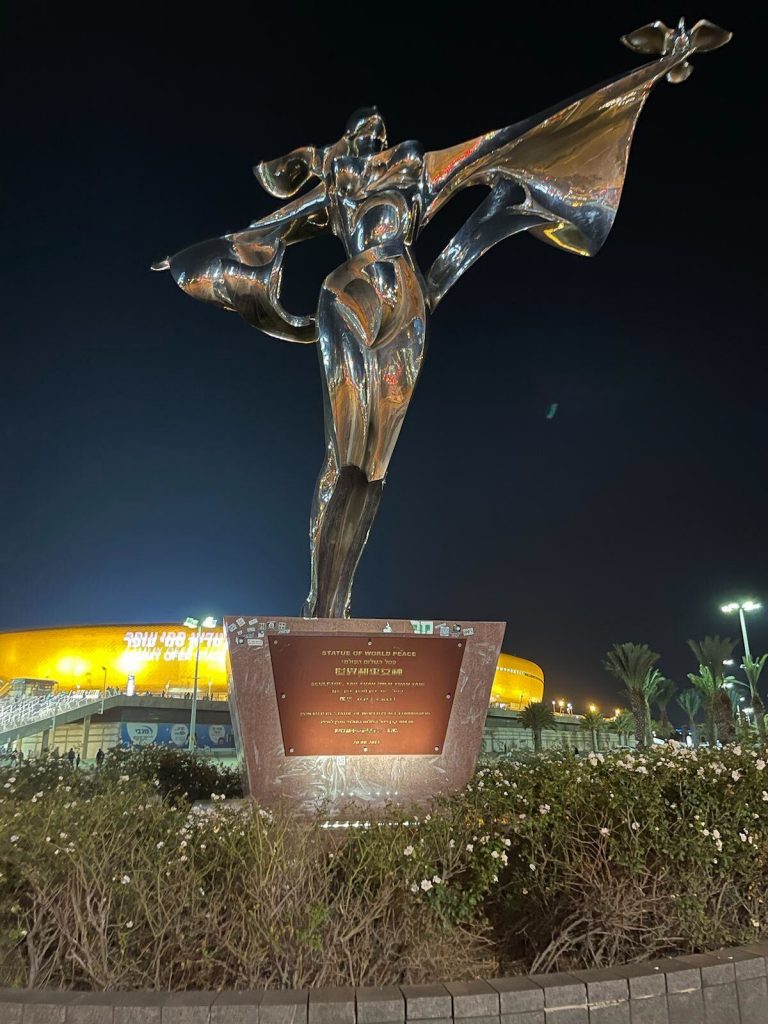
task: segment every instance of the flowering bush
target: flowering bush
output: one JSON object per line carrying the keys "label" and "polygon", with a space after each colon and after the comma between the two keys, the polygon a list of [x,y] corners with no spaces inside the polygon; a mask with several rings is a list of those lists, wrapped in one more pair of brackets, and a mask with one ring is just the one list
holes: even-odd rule
{"label": "flowering bush", "polygon": [[768,770],[759,752],[730,747],[720,751],[658,749],[646,753],[504,759],[480,768],[466,789],[417,812],[394,808],[379,820],[350,821],[345,828],[331,828],[321,817],[301,821],[288,809],[269,810],[227,800],[219,791],[205,808],[194,807],[176,790],[173,801],[159,797],[155,777],[131,770],[131,757],[121,762],[125,770],[88,774],[35,765],[0,772],[0,969],[0,983],[83,988],[234,988],[383,983],[494,975],[500,971],[589,967],[757,940],[765,936],[768,844]]}

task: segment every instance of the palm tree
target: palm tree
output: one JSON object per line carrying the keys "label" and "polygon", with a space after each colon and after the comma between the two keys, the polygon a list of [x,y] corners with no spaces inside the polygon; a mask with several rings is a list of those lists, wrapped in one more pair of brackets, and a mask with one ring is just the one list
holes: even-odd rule
{"label": "palm tree", "polygon": [[734,713],[729,691],[738,681],[731,676],[716,676],[708,665],[699,665],[699,675],[691,673],[688,676],[690,682],[702,695],[705,714],[707,741],[713,747],[717,739],[724,745],[732,741],[735,735]]}
{"label": "palm tree", "polygon": [[659,734],[665,739],[669,739],[674,733],[674,729],[669,720],[667,712],[667,706],[677,691],[677,687],[674,681],[665,677],[661,677],[658,681],[658,684],[654,698],[655,703],[659,710]]}
{"label": "palm tree", "polygon": [[555,716],[551,707],[543,702],[531,702],[521,712],[520,720],[523,727],[532,730],[534,742],[534,750],[539,753],[542,748],[542,730],[556,728]]}
{"label": "palm tree", "polygon": [[628,744],[629,740],[629,736],[635,732],[635,728],[634,717],[630,711],[626,709],[621,709],[609,722],[610,728],[617,733],[619,745],[623,746]]}
{"label": "palm tree", "polygon": [[702,704],[702,694],[700,690],[691,688],[684,691],[677,696],[677,703],[686,714],[688,718],[690,736],[694,747],[699,747],[698,725],[695,720],[696,715],[700,709]]}
{"label": "palm tree", "polygon": [[[736,645],[736,641],[716,635],[706,637],[700,642],[689,640],[688,644],[699,664],[700,678],[704,677],[703,669],[707,670],[706,682],[702,691],[708,694],[711,702],[711,716],[716,728],[718,741],[725,745],[733,740],[735,733],[733,709],[728,691],[736,681],[731,676],[726,679],[724,671],[724,662],[730,659]],[[689,680],[701,688],[689,674]]]}
{"label": "palm tree", "polygon": [[761,745],[766,746],[765,706],[758,691],[758,683],[760,675],[768,659],[768,654],[764,654],[756,659],[749,656],[745,656],[742,666],[750,687],[751,701]]}
{"label": "palm tree", "polygon": [[580,717],[585,728],[589,730],[591,738],[591,749],[596,752],[599,748],[598,735],[606,726],[606,720],[600,711],[591,708]]}
{"label": "palm tree", "polygon": [[646,713],[646,732],[648,745],[651,745],[654,736],[658,731],[651,715],[651,706],[656,700],[659,692],[663,685],[665,678],[658,669],[653,669],[648,674],[643,684],[643,694],[645,699]]}
{"label": "palm tree", "polygon": [[660,657],[659,653],[654,652],[645,644],[624,643],[615,645],[606,655],[604,667],[624,684],[631,706],[634,719],[635,733],[638,747],[645,747],[650,738],[648,730],[649,712],[648,694],[653,688],[660,673],[653,667]]}

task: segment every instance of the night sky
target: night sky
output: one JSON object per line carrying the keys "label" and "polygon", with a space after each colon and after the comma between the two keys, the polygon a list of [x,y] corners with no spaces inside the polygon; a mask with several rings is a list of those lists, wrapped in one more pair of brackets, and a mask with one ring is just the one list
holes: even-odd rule
{"label": "night sky", "polygon": [[[436,150],[521,119],[641,62],[617,38],[656,17],[675,24],[679,9],[629,3],[592,15],[581,5],[483,6],[461,18],[439,4],[331,6],[253,3],[64,4],[33,1],[12,5],[3,25],[3,361],[0,367],[0,629],[82,623],[171,621],[202,613],[298,614],[308,586],[308,513],[323,450],[321,390],[315,351],[264,336],[235,316],[193,301],[149,264],[194,242],[240,228],[277,206],[251,174],[251,166],[302,144],[334,141],[352,109],[375,102],[387,119],[390,141],[413,138]],[[767,611],[751,618],[753,649],[768,650],[768,556],[766,549],[764,278],[760,227],[765,188],[754,153],[764,116],[763,32],[745,8],[716,4],[687,12],[735,31],[726,49],[696,56],[690,81],[656,87],[640,119],[617,223],[596,259],[576,258],[522,235],[498,245],[464,276],[430,320],[430,351],[390,469],[379,515],[358,572],[352,614],[385,617],[506,620],[506,650],[542,664],[549,696],[614,704],[617,688],[600,664],[613,641],[647,642],[663,655],[661,669],[680,682],[695,666],[686,639],[737,630],[718,605],[735,596],[763,597]],[[296,312],[312,311],[321,279],[340,261],[340,244],[331,238],[293,247],[286,258],[284,304]],[[472,209],[477,197],[467,192],[426,229],[416,251],[426,265]]]}

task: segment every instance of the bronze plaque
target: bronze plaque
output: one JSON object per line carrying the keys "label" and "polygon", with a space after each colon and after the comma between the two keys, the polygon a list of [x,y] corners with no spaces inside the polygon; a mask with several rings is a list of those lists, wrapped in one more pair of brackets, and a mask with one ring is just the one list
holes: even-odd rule
{"label": "bronze plaque", "polygon": [[304,635],[269,636],[269,645],[285,755],[299,756],[382,755],[433,755],[442,753],[466,642],[462,637],[355,635],[318,636]]}

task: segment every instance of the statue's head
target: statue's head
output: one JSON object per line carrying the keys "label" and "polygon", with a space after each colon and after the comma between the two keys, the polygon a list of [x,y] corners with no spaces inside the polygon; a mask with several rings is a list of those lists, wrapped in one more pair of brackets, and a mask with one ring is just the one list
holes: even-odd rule
{"label": "statue's head", "polygon": [[303,146],[278,159],[264,162],[254,167],[254,172],[262,185],[273,196],[285,198],[293,195],[311,179],[323,177],[323,164],[341,154],[364,158],[380,152],[387,147],[387,136],[384,121],[376,107],[357,109],[348,120],[344,134],[337,142],[325,147]]}
{"label": "statue's head", "polygon": [[354,112],[347,121],[344,137],[348,142],[350,154],[354,156],[366,157],[380,152],[387,148],[387,135],[384,121],[376,106],[367,108],[362,108]]}

